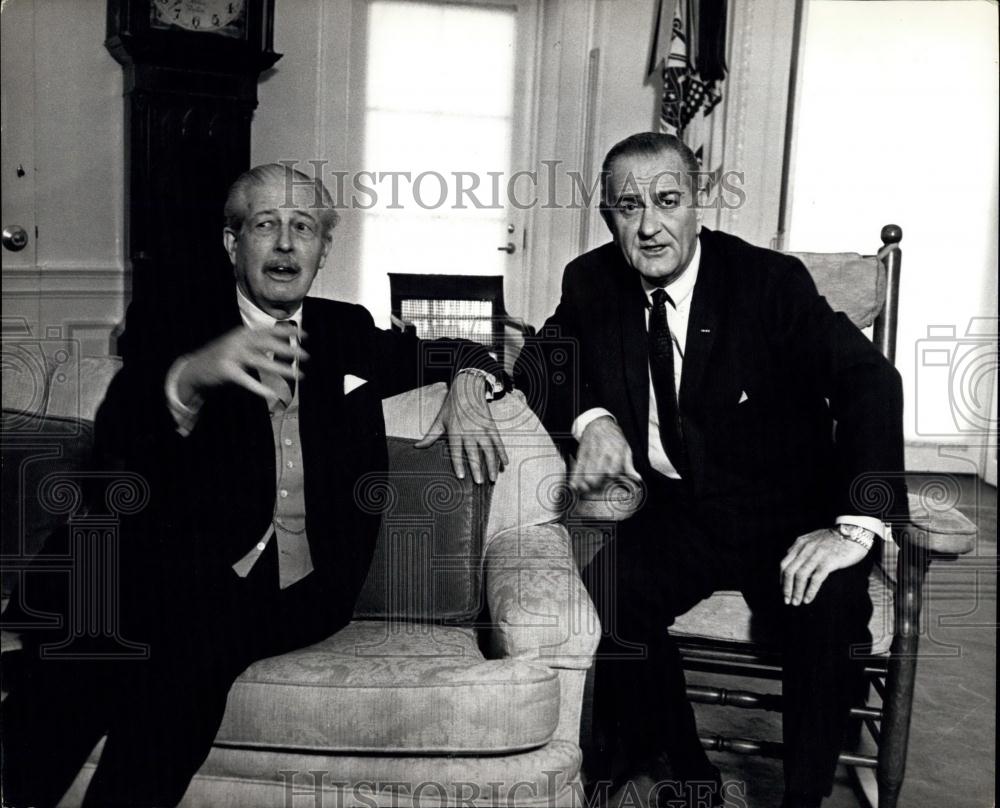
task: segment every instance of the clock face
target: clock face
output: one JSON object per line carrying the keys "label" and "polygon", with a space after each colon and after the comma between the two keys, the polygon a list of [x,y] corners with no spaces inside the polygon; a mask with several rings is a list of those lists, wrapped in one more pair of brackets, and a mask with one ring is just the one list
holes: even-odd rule
{"label": "clock face", "polygon": [[179,28],[187,31],[213,33],[236,38],[243,38],[246,25],[246,0],[153,0],[150,4],[150,27],[161,29]]}

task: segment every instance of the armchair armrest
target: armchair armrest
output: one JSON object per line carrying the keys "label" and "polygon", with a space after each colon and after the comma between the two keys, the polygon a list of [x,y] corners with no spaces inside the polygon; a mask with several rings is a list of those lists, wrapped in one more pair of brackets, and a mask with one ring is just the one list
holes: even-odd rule
{"label": "armchair armrest", "polygon": [[582,670],[590,667],[600,639],[601,628],[596,611],[581,578],[573,556],[568,531],[557,523],[510,528],[496,535],[486,549],[486,586],[488,603],[494,627],[491,639],[493,651],[502,656],[538,659],[551,667]]}

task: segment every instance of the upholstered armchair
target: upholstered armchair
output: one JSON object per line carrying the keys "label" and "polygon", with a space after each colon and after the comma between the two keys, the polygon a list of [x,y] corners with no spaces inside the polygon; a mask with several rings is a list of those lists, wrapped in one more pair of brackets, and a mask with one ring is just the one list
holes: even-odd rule
{"label": "upholstered armchair", "polygon": [[[244,806],[576,805],[580,796],[580,718],[585,678],[599,639],[600,627],[573,560],[567,530],[558,522],[565,470],[558,452],[518,392],[491,404],[511,462],[494,486],[478,486],[455,478],[440,445],[421,451],[411,446],[432,421],[446,391],[438,384],[385,401],[390,463],[389,480],[358,481],[357,496],[385,516],[376,556],[351,625],[317,645],[254,664],[235,682],[214,748],[183,799],[184,806]],[[57,518],[86,527],[88,515],[82,508],[58,515],[39,500],[44,481],[61,480],[72,486],[91,439],[90,421],[118,362],[114,358],[81,360],[63,354],[63,361],[26,400],[5,399],[3,430],[4,514],[5,594]],[[61,804],[78,805],[93,769],[97,751]],[[4,650],[16,654],[17,631],[4,631]],[[21,365],[5,362],[15,377]]]}

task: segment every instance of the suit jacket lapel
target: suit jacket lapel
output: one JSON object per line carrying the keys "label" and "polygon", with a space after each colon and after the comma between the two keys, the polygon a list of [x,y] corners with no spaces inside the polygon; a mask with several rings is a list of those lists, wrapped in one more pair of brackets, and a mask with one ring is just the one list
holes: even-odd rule
{"label": "suit jacket lapel", "polygon": [[693,398],[701,386],[709,361],[710,352],[717,337],[721,319],[721,310],[725,291],[720,266],[720,258],[714,251],[711,238],[705,238],[704,231],[701,237],[702,252],[697,282],[694,288],[689,319],[679,396],[679,401],[682,412],[693,404]]}
{"label": "suit jacket lapel", "polygon": [[644,458],[648,444],[649,398],[648,338],[645,319],[646,297],[643,290],[639,274],[622,261],[619,279],[621,286],[619,297],[622,345],[622,365],[624,372],[626,388],[639,434],[642,438],[641,444]]}

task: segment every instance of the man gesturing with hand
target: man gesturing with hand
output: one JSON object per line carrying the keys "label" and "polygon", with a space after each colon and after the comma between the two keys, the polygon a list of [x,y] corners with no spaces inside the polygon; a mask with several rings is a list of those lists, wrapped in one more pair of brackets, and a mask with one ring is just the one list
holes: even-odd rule
{"label": "man gesturing with hand", "polygon": [[381,518],[360,502],[356,485],[387,470],[383,398],[438,380],[451,383],[446,403],[421,447],[446,435],[455,472],[481,483],[499,475],[507,458],[486,404],[501,371],[482,346],[458,340],[419,341],[416,337],[380,330],[362,306],[306,296],[330,252],[337,215],[324,184],[280,164],[254,167],[235,181],[226,201],[223,240],[236,280],[219,299],[206,290],[184,290],[173,305],[150,299],[132,302],[119,348],[124,361],[96,417],[96,444],[101,463],[144,475],[152,498],[146,507],[119,527],[122,636],[148,645],[148,660],[61,663],[44,660],[38,650],[44,637],[24,637],[29,671],[4,704],[4,800],[11,805],[53,805],[60,799],[100,736],[108,736],[86,798],[86,805],[168,806],[176,804],[212,746],[233,680],[253,661],[317,642],[349,622],[372,557]]}

